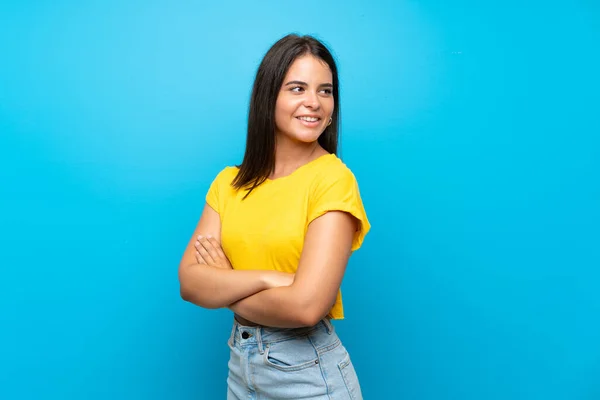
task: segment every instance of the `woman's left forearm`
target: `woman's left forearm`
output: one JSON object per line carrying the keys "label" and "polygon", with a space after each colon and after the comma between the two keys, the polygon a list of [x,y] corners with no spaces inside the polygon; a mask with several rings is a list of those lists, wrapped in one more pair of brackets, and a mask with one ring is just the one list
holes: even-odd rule
{"label": "woman's left forearm", "polygon": [[280,287],[264,290],[231,304],[229,308],[237,314],[248,320],[261,325],[273,327],[288,328],[294,328],[307,326],[311,326],[317,323],[319,318],[315,318],[312,314],[310,309],[299,293],[297,293],[297,288],[293,286]]}

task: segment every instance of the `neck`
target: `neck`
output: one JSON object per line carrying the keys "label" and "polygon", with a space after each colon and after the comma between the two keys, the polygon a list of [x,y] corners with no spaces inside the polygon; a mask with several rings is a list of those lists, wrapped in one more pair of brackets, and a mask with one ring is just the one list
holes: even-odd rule
{"label": "neck", "polygon": [[276,177],[288,175],[301,166],[326,153],[325,152],[317,141],[310,143],[294,143],[284,138],[278,137],[276,142],[275,161],[275,167],[272,175]]}

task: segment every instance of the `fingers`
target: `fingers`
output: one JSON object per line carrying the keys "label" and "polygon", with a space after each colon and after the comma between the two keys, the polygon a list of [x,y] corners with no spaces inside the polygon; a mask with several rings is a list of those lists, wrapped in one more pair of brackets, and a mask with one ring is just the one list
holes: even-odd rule
{"label": "fingers", "polygon": [[200,264],[205,265],[206,263],[203,259],[199,252],[196,249],[195,254],[196,260],[198,264]]}
{"label": "fingers", "polygon": [[226,257],[224,253],[220,244],[214,237],[210,236],[209,238],[208,236],[208,241],[212,246],[215,252],[214,255],[215,260],[217,257],[222,259],[226,259]]}
{"label": "fingers", "polygon": [[[216,249],[220,247],[219,243],[214,244],[210,241],[211,237],[205,237],[199,236],[198,241],[204,250],[209,256],[213,264],[218,263],[219,259],[219,255]],[[202,252],[199,248],[199,251],[202,255]]]}
{"label": "fingers", "polygon": [[198,249],[203,247],[201,245],[197,240],[195,244],[195,249],[194,254],[196,258],[197,263],[200,264],[204,265],[208,265],[208,256],[206,261],[202,255],[198,250]]}
{"label": "fingers", "polygon": [[222,268],[229,269],[233,269],[232,265],[228,258],[224,252],[223,248],[220,243],[216,238],[209,236],[208,235],[208,239],[215,251],[215,254],[213,254],[213,258],[219,263]]}
{"label": "fingers", "polygon": [[196,253],[196,258],[198,259],[198,263],[201,264],[212,265],[214,264],[214,260],[209,253],[204,247],[200,241],[196,241],[195,243]]}

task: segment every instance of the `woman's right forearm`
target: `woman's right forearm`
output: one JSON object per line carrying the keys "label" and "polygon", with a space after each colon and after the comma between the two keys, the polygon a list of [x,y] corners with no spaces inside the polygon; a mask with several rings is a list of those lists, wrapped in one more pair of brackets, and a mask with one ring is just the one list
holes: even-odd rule
{"label": "woman's right forearm", "polygon": [[181,297],[185,300],[202,307],[212,309],[226,307],[239,300],[269,288],[267,277],[269,271],[251,270],[238,270],[222,269],[198,264],[194,264],[180,267],[179,272],[180,289]]}

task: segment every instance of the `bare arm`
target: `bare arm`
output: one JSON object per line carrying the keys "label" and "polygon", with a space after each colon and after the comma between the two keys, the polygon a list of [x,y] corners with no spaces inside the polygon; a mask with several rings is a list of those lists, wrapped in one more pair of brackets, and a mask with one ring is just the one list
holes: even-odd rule
{"label": "bare arm", "polygon": [[262,325],[277,327],[297,327],[314,325],[327,315],[334,303],[350,256],[353,236],[357,228],[357,220],[349,214],[335,211],[327,213],[313,221],[309,226],[294,283],[287,287],[280,287],[262,291],[230,305],[230,309],[244,318]]}
{"label": "bare arm", "polygon": [[226,307],[232,303],[266,289],[274,287],[273,279],[278,273],[274,271],[238,271],[227,268],[217,268],[198,263],[195,254],[195,245],[198,235],[206,236],[210,235],[220,243],[221,225],[219,214],[209,206],[205,205],[201,218],[186,248],[180,263],[179,270],[180,292],[182,299],[205,308],[215,308]]}
{"label": "bare arm", "polygon": [[186,266],[180,269],[179,273],[181,297],[185,300],[202,307],[212,309],[224,307],[243,298],[269,288],[268,282],[267,271],[241,271],[221,269],[198,264]]}

